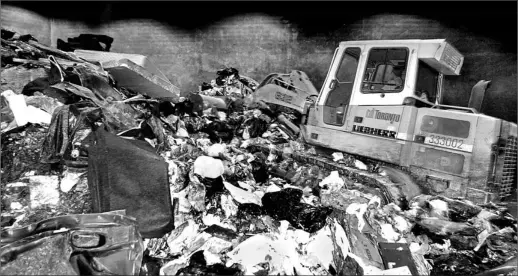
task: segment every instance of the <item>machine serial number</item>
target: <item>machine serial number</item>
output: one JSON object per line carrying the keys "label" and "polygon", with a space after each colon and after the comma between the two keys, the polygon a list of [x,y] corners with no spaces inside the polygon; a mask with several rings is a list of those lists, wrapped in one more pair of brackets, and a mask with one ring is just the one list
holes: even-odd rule
{"label": "machine serial number", "polygon": [[464,140],[460,139],[449,138],[447,137],[435,135],[431,135],[428,137],[426,137],[425,142],[427,144],[432,144],[461,150],[465,150],[465,147]]}
{"label": "machine serial number", "polygon": [[276,92],[275,95],[275,99],[288,103],[291,103],[292,99],[292,96],[288,95],[278,92]]}

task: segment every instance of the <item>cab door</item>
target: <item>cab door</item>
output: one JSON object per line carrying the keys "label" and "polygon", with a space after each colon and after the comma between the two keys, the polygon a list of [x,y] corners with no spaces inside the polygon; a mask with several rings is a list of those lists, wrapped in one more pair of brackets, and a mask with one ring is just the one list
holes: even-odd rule
{"label": "cab door", "polygon": [[362,53],[364,46],[360,45],[348,45],[343,48],[339,48],[333,60],[330,70],[322,88],[322,92],[318,100],[316,108],[316,112],[325,127],[344,131],[345,118],[348,111],[350,99],[356,85],[356,78],[359,73],[359,68],[361,63]]}

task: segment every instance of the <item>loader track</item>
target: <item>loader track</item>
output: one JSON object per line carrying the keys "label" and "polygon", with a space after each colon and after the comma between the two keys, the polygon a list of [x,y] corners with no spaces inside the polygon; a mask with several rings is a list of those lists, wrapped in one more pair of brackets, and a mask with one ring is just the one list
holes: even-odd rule
{"label": "loader track", "polygon": [[[252,151],[260,151],[266,154],[272,153],[278,156],[282,156],[290,158],[301,163],[315,165],[321,168],[332,171],[337,171],[342,175],[349,179],[356,181],[362,184],[379,190],[382,196],[381,200],[386,204],[394,202],[398,205],[402,198],[397,198],[398,193],[393,190],[402,185],[395,184],[387,177],[376,173],[360,170],[340,163],[334,162],[331,158],[305,153],[283,153],[281,149],[269,147],[269,145],[256,143],[252,142],[249,146]],[[402,169],[398,166],[396,166],[383,162],[371,161],[368,163],[373,163],[377,165],[389,166],[395,168]],[[351,155],[344,153],[344,155]]]}

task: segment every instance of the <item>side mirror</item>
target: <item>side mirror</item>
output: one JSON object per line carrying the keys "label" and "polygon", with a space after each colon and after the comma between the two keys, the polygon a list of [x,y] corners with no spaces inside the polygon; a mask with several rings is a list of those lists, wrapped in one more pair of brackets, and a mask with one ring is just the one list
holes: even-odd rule
{"label": "side mirror", "polygon": [[329,87],[330,90],[332,90],[337,86],[338,82],[336,79],[333,79],[330,84]]}

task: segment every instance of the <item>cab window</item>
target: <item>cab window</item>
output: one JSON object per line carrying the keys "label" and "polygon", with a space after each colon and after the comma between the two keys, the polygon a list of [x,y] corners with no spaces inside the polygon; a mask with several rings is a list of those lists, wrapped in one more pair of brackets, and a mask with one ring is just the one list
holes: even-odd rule
{"label": "cab window", "polygon": [[424,62],[419,60],[418,74],[417,76],[415,93],[417,97],[428,102],[435,103],[437,96],[439,73],[434,69]]}
{"label": "cab window", "polygon": [[364,93],[383,93],[398,92],[402,91],[404,87],[408,58],[408,48],[375,48],[370,51],[364,76],[361,91]]}

